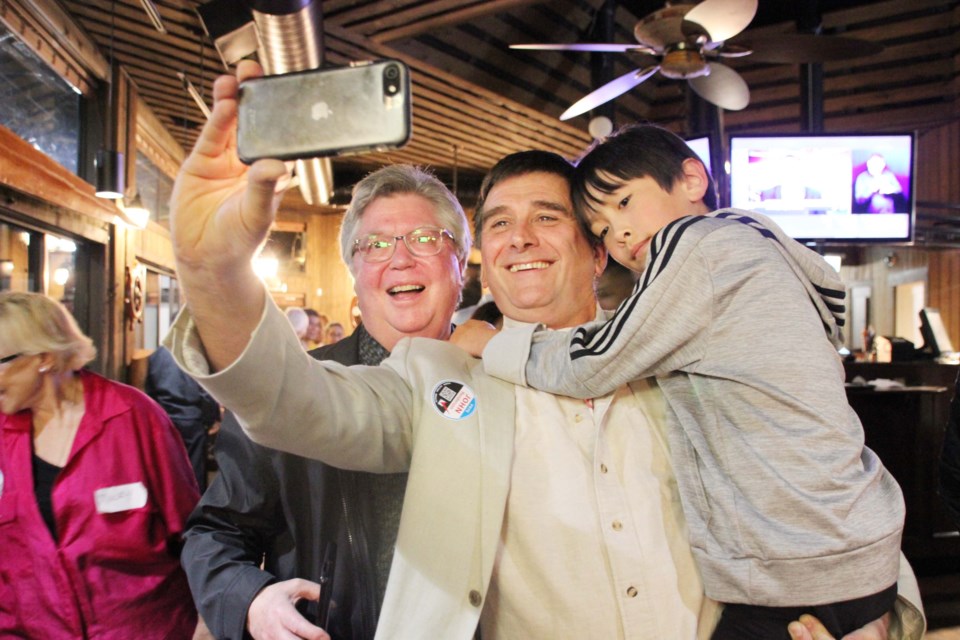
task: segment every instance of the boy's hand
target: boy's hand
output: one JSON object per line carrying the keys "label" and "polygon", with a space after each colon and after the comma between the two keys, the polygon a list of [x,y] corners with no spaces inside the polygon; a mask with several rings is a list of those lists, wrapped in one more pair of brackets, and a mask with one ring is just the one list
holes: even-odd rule
{"label": "boy's hand", "polygon": [[[802,615],[799,620],[791,623],[788,628],[792,640],[835,640],[818,619],[810,615]],[[841,640],[887,640],[891,614],[887,613],[880,618],[866,625],[860,629],[844,636]]]}
{"label": "boy's hand", "polygon": [[477,320],[469,320],[458,326],[450,338],[451,342],[475,357],[481,357],[486,344],[498,333],[497,329],[488,323]]}

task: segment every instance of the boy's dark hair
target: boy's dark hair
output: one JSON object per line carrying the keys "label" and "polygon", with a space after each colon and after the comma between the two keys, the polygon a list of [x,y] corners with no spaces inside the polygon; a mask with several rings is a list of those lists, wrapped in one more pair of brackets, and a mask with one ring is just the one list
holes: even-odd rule
{"label": "boy's dark hair", "polygon": [[[558,175],[572,186],[575,168],[569,161],[556,153],[539,150],[530,150],[510,154],[498,161],[489,171],[482,182],[475,210],[474,219],[475,232],[474,239],[476,245],[480,246],[482,242],[482,227],[485,216],[484,203],[493,187],[502,181],[511,178],[532,173],[539,172]],[[586,237],[593,243],[594,237],[590,232],[588,228],[584,227]]]}
{"label": "boy's dark hair", "polygon": [[[588,188],[607,194],[611,193],[628,181],[639,178],[650,177],[665,191],[671,192],[676,182],[683,174],[682,163],[689,158],[703,164],[698,155],[688,146],[684,140],[670,131],[659,126],[647,124],[626,125],[605,140],[592,147],[577,166],[572,185],[572,198],[575,210],[580,218],[586,222],[585,212],[593,210],[599,201],[589,193]],[[703,200],[712,211],[717,208],[716,184],[704,165],[709,184]],[[600,172],[615,179],[605,179]]]}

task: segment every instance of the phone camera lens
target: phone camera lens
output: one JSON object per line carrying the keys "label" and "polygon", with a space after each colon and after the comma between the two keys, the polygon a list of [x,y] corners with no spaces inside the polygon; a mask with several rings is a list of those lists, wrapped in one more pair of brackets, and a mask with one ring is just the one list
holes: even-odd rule
{"label": "phone camera lens", "polygon": [[383,88],[385,96],[396,96],[400,91],[400,84],[399,80],[401,71],[399,66],[395,64],[390,64],[384,68],[383,75]]}

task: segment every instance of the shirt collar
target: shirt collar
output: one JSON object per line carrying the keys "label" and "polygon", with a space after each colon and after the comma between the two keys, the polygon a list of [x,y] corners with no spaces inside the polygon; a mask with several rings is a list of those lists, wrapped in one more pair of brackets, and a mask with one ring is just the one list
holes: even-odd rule
{"label": "shirt collar", "polygon": [[[534,323],[525,322],[517,320],[504,316],[503,319],[503,329],[512,328],[520,328],[532,326]],[[597,303],[596,308],[595,317],[594,319],[598,321],[602,321],[606,320],[608,316],[606,312]],[[565,330],[571,329],[574,327],[569,327],[562,329]]]}

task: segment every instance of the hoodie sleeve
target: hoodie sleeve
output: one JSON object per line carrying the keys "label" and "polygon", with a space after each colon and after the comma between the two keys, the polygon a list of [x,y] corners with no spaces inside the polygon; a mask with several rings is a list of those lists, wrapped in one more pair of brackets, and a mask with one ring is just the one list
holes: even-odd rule
{"label": "hoodie sleeve", "polygon": [[765,387],[764,377],[774,364],[765,360],[802,351],[817,340],[816,358],[835,350],[824,337],[836,342],[843,316],[843,288],[832,269],[817,255],[786,236],[770,220],[744,212],[724,210],[710,215],[680,218],[663,229],[652,240],[648,264],[634,292],[607,322],[587,324],[570,332],[539,331],[526,338],[519,333],[530,329],[506,330],[489,342],[483,354],[487,372],[503,379],[553,393],[585,398],[606,395],[630,380],[679,372],[723,379],[737,379],[758,388]]}
{"label": "hoodie sleeve", "polygon": [[570,332],[537,331],[533,334],[525,367],[519,368],[516,363],[529,349],[522,343],[530,328],[504,330],[489,343],[483,353],[486,372],[512,382],[563,395],[585,398],[605,395],[632,380],[695,366],[701,358],[713,314],[714,296],[710,267],[698,249],[699,233],[689,231],[702,217],[679,219],[657,234],[652,243],[650,260],[634,292],[607,322],[587,324]]}

